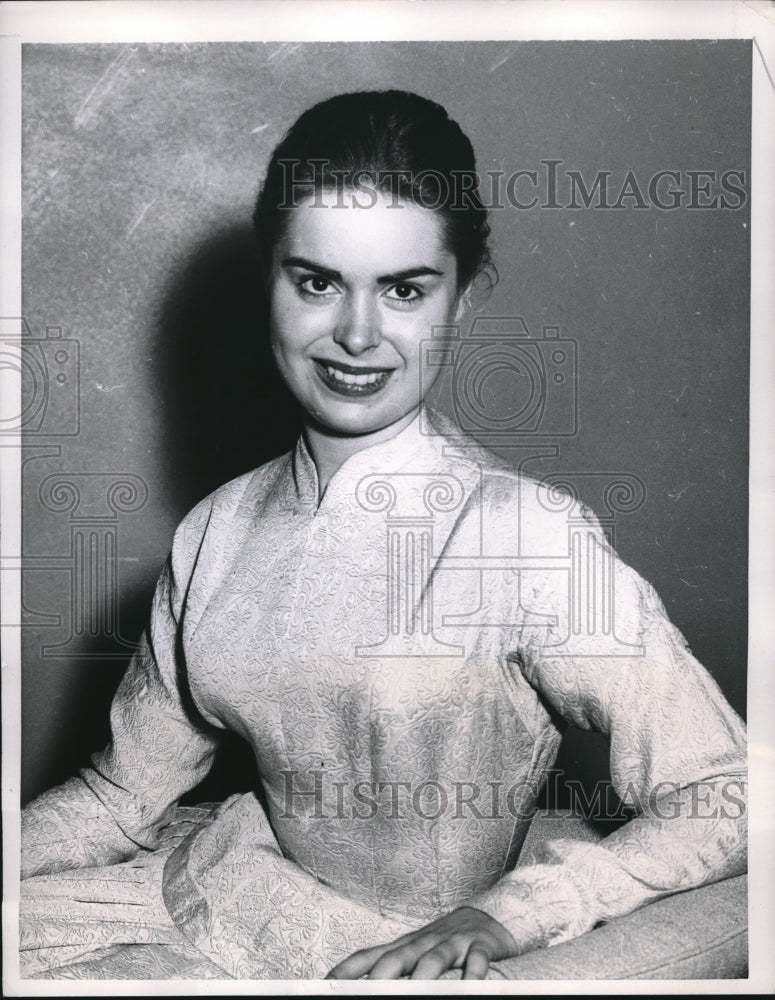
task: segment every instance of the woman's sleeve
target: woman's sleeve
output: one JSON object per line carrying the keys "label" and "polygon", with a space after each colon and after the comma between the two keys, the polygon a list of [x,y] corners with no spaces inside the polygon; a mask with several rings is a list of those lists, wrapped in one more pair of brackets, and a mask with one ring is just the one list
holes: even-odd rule
{"label": "woman's sleeve", "polygon": [[[610,573],[604,594],[610,601],[613,627],[605,634],[573,633],[567,601],[559,601],[547,580],[542,601],[558,621],[550,636],[525,633],[516,654],[526,679],[566,720],[584,729],[595,729],[609,736],[612,784],[623,803],[636,811],[636,817],[596,844],[558,838],[541,845],[533,863],[507,874],[493,888],[469,901],[507,926],[523,951],[567,941],[606,921],[624,915],[655,899],[746,871],[746,750],[744,726],[706,670],[693,657],[679,631],[671,623],[655,590],[615,556],[597,525],[596,543],[605,552]],[[585,620],[593,620],[601,609],[595,609]]]}
{"label": "woman's sleeve", "polygon": [[207,510],[201,505],[185,520],[176,533],[173,548],[155,590],[149,624],[114,697],[110,713],[111,741],[77,776],[38,797],[22,811],[22,878],[68,869],[108,864],[124,860],[143,848],[154,849],[160,829],[174,817],[178,797],[201,781],[210,768],[217,744],[217,735],[198,717],[187,696],[184,665],[178,650],[180,618],[207,520]]}

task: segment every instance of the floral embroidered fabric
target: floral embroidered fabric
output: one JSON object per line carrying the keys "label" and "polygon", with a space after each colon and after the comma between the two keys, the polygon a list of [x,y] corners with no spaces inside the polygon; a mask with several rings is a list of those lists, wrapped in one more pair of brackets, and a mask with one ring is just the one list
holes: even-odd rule
{"label": "floral embroidered fabric", "polygon": [[[318,978],[354,950],[389,940],[467,902],[503,922],[523,950],[557,944],[664,895],[745,870],[745,817],[740,802],[746,766],[744,727],[706,670],[694,659],[652,588],[613,554],[597,519],[579,504],[510,469],[427,409],[398,436],[348,459],[320,497],[315,467],[304,446],[219,489],[183,520],[155,595],[150,626],[113,701],[111,743],[80,775],[30,804],[23,816],[22,949],[28,975],[75,975],[98,976],[101,952],[88,957],[89,941],[112,954],[132,947],[161,948],[159,962],[236,978]],[[531,863],[516,863],[544,777],[554,762],[565,722],[601,731],[610,738],[615,790],[640,814],[599,844],[551,840]],[[89,891],[93,913],[107,914],[93,881],[132,864],[156,871],[154,913],[136,940],[124,928],[113,941],[106,929],[93,941],[72,900]],[[267,811],[255,794],[239,795],[181,825],[178,798],[205,777],[224,728],[240,733],[253,748]]]}

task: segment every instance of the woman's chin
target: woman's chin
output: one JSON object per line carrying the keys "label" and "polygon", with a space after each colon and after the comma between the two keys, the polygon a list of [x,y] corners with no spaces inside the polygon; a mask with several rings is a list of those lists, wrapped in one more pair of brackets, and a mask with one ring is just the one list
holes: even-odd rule
{"label": "woman's chin", "polygon": [[385,403],[379,406],[366,406],[364,401],[353,400],[317,408],[307,415],[322,431],[332,435],[349,437],[370,436],[387,430],[395,424],[399,424],[415,412],[418,406],[402,407]]}

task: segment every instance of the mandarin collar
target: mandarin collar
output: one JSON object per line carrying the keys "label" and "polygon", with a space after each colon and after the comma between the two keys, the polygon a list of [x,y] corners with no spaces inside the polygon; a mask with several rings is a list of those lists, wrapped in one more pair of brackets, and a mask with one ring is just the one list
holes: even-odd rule
{"label": "mandarin collar", "polygon": [[330,479],[322,500],[318,503],[319,480],[316,467],[302,435],[298,440],[293,453],[292,467],[297,496],[304,507],[314,512],[324,510],[333,505],[355,501],[357,484],[366,476],[381,474],[388,475],[409,469],[413,471],[430,472],[438,469],[441,452],[440,443],[447,431],[446,420],[428,408],[422,407],[411,423],[391,438],[363,449],[350,456]]}

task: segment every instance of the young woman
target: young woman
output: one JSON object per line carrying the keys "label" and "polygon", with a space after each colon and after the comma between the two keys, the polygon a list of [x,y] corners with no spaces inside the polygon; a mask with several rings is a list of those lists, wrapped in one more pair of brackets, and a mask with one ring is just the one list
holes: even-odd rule
{"label": "young woman", "polygon": [[[111,743],[78,777],[43,795],[24,811],[22,975],[55,978],[359,978],[436,978],[456,968],[468,979],[485,978],[491,963],[570,939],[665,895],[725,878],[745,870],[745,811],[740,797],[746,764],[743,725],[668,619],[653,589],[617,559],[592,513],[515,472],[423,405],[451,329],[462,323],[471,286],[488,265],[486,214],[470,183],[476,169],[470,142],[441,107],[414,95],[396,91],[341,95],[306,111],[274,152],[254,216],[271,306],[270,333],[276,364],[303,411],[303,434],[292,452],[223,487],[196,507],[180,525],[154,598],[150,627],[113,701]],[[614,786],[638,816],[597,844],[557,838],[515,868],[544,777],[553,764],[566,721],[609,736]],[[243,735],[255,752],[261,794],[238,794],[215,808],[181,809],[177,800],[207,774],[224,728]]]}

